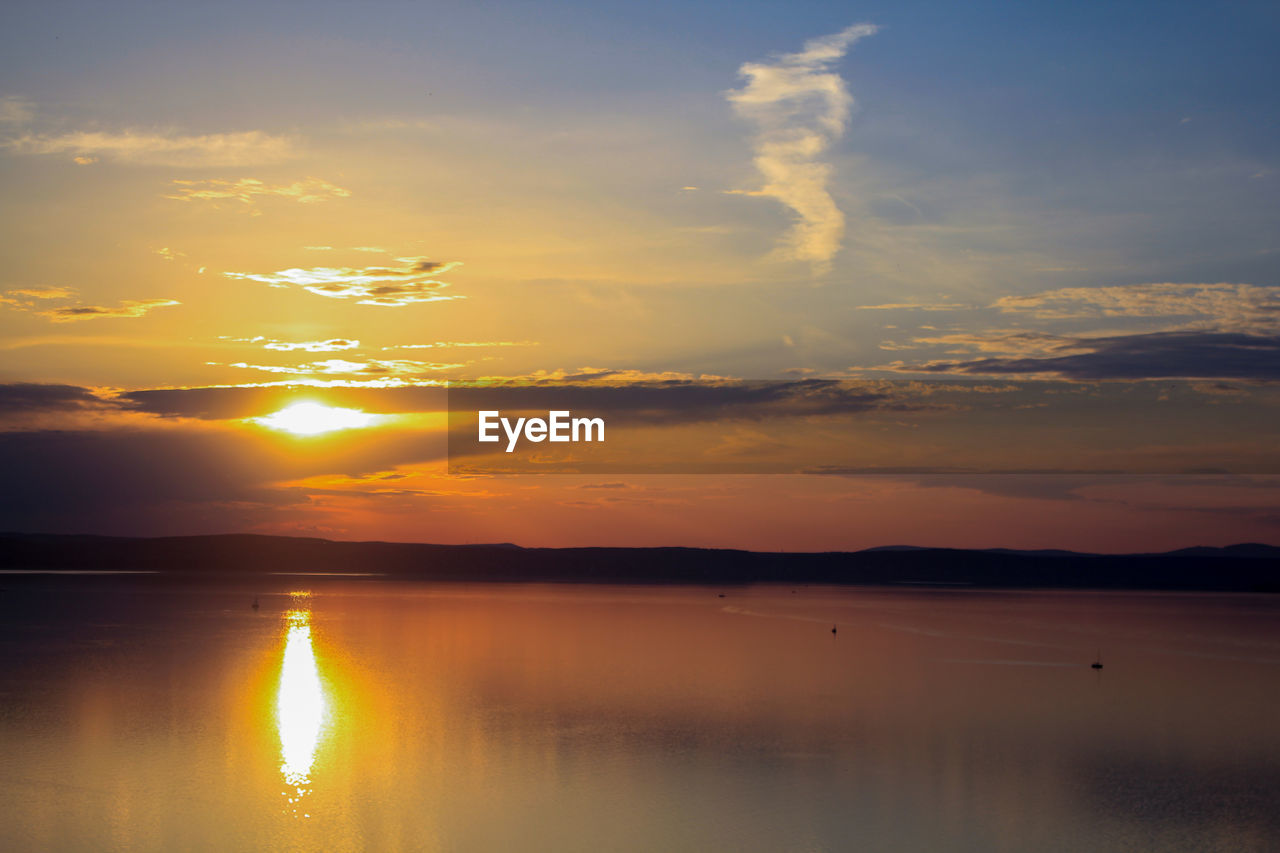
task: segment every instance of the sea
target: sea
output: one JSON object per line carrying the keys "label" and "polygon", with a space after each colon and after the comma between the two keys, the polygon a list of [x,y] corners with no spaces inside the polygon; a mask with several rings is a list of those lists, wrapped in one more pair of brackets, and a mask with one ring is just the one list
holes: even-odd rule
{"label": "sea", "polygon": [[426,583],[363,575],[26,574],[0,576],[0,849],[8,851],[982,851],[1280,851],[1280,595],[982,590],[959,587],[693,586]]}

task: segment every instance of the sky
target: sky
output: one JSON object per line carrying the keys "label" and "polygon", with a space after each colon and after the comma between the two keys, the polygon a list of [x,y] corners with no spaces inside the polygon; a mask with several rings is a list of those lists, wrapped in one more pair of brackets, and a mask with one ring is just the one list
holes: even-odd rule
{"label": "sky", "polygon": [[[1141,550],[1280,539],[1280,469],[1270,451],[1280,359],[1280,113],[1275,5],[1126,4],[1095,10],[1050,3],[235,3],[209,4],[10,2],[0,13],[0,466],[11,484],[0,501],[0,529],[145,535],[247,531],[342,538],[542,545],[694,545],[811,550],[899,544]],[[626,464],[600,475],[449,474],[443,412],[408,392],[462,380],[617,388],[642,396],[659,382],[705,385],[703,403],[636,424],[637,447],[682,447],[660,476]],[[1061,386],[1092,404],[1049,409],[1068,422],[1088,408],[1088,428],[1050,431],[1025,412],[1052,399],[993,393],[946,410],[919,404],[921,382]],[[727,403],[737,382],[877,382],[878,405],[783,409]],[[352,406],[374,417],[364,426],[301,437],[257,420],[299,401]],[[695,474],[692,423],[724,453],[806,454],[787,474]],[[948,454],[979,433],[1008,460]]]}

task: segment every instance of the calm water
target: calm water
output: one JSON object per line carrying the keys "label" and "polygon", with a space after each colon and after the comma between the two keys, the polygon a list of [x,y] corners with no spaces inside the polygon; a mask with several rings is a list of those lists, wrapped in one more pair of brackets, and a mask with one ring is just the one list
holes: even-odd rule
{"label": "calm water", "polygon": [[[137,576],[4,579],[0,629],[0,752],[4,757],[0,850],[42,850],[997,851],[1280,850],[1280,600],[1240,595],[1044,593],[760,587],[747,589],[443,585],[300,577],[194,586]],[[1106,669],[1088,667],[1100,648]]]}

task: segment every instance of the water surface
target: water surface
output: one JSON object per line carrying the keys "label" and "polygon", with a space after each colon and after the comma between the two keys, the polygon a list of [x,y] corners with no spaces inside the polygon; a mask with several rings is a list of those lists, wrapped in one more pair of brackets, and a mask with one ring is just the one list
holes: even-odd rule
{"label": "water surface", "polygon": [[[5,757],[0,850],[96,850],[997,851],[1280,850],[1280,626],[1277,601],[1266,596],[792,587],[720,588],[437,584],[304,576],[194,583],[153,576],[5,578],[0,626],[0,749]],[[1089,668],[1099,650],[1106,668]]]}

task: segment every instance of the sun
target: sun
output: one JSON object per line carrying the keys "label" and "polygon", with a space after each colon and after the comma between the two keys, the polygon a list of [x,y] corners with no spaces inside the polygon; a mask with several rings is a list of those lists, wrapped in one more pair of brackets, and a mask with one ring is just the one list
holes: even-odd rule
{"label": "sun", "polygon": [[311,435],[340,430],[365,427],[374,422],[375,416],[356,409],[332,407],[312,402],[303,402],[294,404],[270,415],[251,419],[265,426],[299,435]]}

